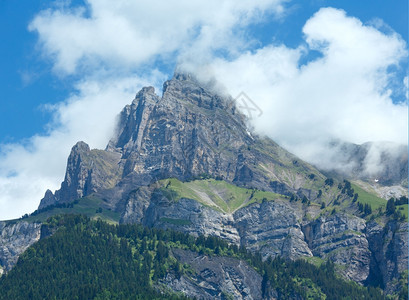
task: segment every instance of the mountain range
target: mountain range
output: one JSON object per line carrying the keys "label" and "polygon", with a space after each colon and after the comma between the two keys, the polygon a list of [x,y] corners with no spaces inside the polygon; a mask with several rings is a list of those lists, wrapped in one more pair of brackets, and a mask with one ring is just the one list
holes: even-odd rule
{"label": "mountain range", "polygon": [[[380,287],[386,295],[397,295],[407,283],[408,267],[408,239],[407,202],[408,152],[406,146],[394,146],[394,154],[381,150],[381,162],[383,166],[379,179],[364,175],[364,163],[373,144],[356,145],[344,143],[333,145],[343,151],[345,165],[352,162],[355,167],[350,172],[343,172],[319,169],[290,153],[269,138],[261,136],[251,130],[245,115],[238,110],[232,97],[220,95],[213,85],[200,82],[192,74],[176,73],[172,79],[164,83],[161,97],[156,93],[153,87],[146,87],[137,93],[135,99],[120,112],[115,133],[104,150],[92,149],[83,141],[74,145],[68,158],[66,173],[60,189],[54,192],[48,190],[36,211],[20,219],[0,222],[0,271],[9,272],[17,262],[19,256],[38,240],[48,237],[45,224],[48,218],[60,214],[79,213],[111,223],[128,224],[141,224],[147,227],[186,233],[195,237],[213,236],[261,255],[263,261],[279,257],[292,260],[303,259],[317,265],[330,261],[344,280],[352,280],[360,285]],[[189,297],[222,297],[220,291],[213,294],[193,289],[194,275],[189,280],[170,276],[160,280],[171,290],[182,291]],[[235,298],[256,299],[262,296],[259,292],[248,298],[236,291]],[[188,264],[194,264],[195,254],[182,255]],[[213,268],[212,272],[219,276],[220,269]],[[223,276],[230,274],[224,270]]]}

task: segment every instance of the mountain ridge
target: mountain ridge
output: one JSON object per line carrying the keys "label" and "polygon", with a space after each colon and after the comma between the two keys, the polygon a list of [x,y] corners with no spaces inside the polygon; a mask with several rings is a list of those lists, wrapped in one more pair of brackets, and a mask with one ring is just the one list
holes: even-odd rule
{"label": "mountain ridge", "polygon": [[[248,131],[244,116],[237,110],[231,98],[223,98],[210,92],[202,87],[190,76],[176,74],[173,79],[165,82],[162,99],[156,95],[152,87],[143,88],[136,96],[131,105],[127,105],[120,114],[117,132],[106,147],[106,156],[121,155],[121,161],[116,161],[121,178],[117,181],[131,180],[134,187],[138,180],[142,186],[164,178],[175,177],[184,181],[203,174],[221,178],[231,183],[274,191],[276,183],[271,184],[269,175],[290,177],[286,174],[280,174],[271,169],[276,164],[278,168],[283,167],[284,160],[287,165],[293,164],[318,177],[325,179],[316,169],[292,155],[267,138],[261,139]],[[107,189],[106,181],[96,182],[92,173],[109,176],[112,170],[97,166],[89,167],[86,162],[93,151],[80,142],[72,150],[68,162],[66,177],[60,190],[56,192],[55,202],[64,202],[75,197],[75,191],[70,190],[70,185],[73,180],[69,177],[74,177],[77,188],[77,199],[99,189]],[[287,178],[293,191],[300,189],[302,184],[295,179],[291,180]],[[45,207],[45,202],[50,203],[47,196],[39,207]],[[277,181],[282,184],[284,179],[277,177]],[[93,156],[95,161],[100,160],[97,154]],[[141,177],[148,177],[152,181],[148,181]]]}
{"label": "mountain ridge", "polygon": [[121,111],[115,135],[104,150],[91,149],[85,142],[79,142],[74,146],[68,159],[66,175],[60,189],[54,193],[47,191],[36,213],[29,216],[27,220],[38,221],[54,211],[77,212],[85,209],[88,215],[121,223],[140,223],[146,226],[180,231],[194,235],[216,236],[261,254],[263,259],[280,256],[295,259],[299,258],[329,260],[336,263],[339,272],[343,277],[367,285],[375,282],[391,295],[400,288],[397,280],[407,268],[408,256],[407,220],[400,212],[401,205],[392,213],[386,211],[386,202],[375,207],[372,197],[354,189],[349,181],[326,176],[316,168],[290,153],[268,138],[261,137],[248,130],[245,116],[238,111],[232,98],[215,94],[212,88],[204,86],[190,75],[176,73],[172,79],[164,83],[163,94],[160,98],[151,87],[143,88],[131,103]]}

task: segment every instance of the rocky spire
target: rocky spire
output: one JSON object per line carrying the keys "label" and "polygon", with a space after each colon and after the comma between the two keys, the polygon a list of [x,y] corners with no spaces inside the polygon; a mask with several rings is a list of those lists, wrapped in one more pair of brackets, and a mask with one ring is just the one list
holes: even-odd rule
{"label": "rocky spire", "polygon": [[112,187],[117,181],[120,167],[118,163],[120,159],[120,154],[99,150],[91,150],[88,144],[81,141],[73,146],[68,159],[65,177],[60,189],[53,194],[50,190],[47,190],[44,197],[40,202],[39,209],[44,208],[50,205],[58,203],[64,203],[71,202],[77,199],[102,189]]}

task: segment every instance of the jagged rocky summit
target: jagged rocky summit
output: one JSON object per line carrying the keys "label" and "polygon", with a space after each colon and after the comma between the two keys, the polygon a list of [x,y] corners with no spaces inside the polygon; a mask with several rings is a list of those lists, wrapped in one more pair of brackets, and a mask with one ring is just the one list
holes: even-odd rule
{"label": "jagged rocky summit", "polygon": [[[82,142],[77,143],[73,148],[68,161],[66,176],[60,190],[53,195],[49,190],[40,204],[40,208],[56,202],[62,203],[97,192],[111,189],[117,185],[121,185],[121,190],[115,189],[117,195],[126,193],[123,189],[127,184],[133,187],[144,186],[161,179],[173,177],[183,181],[190,180],[204,174],[236,185],[284,193],[296,192],[309,194],[313,192],[301,189],[306,180],[302,173],[314,174],[321,179],[325,178],[318,171],[289,153],[270,140],[253,136],[247,129],[245,118],[235,107],[232,99],[224,99],[211,91],[200,86],[198,82],[188,75],[176,74],[173,79],[165,83],[162,97],[157,96],[152,87],[144,88],[138,93],[131,105],[127,105],[121,113],[116,135],[110,141],[105,151],[89,149],[88,145]],[[294,179],[277,168],[287,169],[295,175]],[[290,183],[285,185],[280,184],[286,180]]]}
{"label": "jagged rocky summit", "polygon": [[119,223],[140,223],[161,228],[170,228],[196,235],[215,235],[254,251],[260,251],[264,259],[278,255],[294,259],[303,257],[312,261],[330,259],[340,266],[339,271],[344,277],[364,285],[376,280],[389,293],[396,292],[400,275],[407,270],[408,256],[407,222],[384,217],[364,218],[350,194],[351,188],[348,184],[325,176],[317,169],[288,152],[271,140],[254,134],[248,129],[245,116],[237,110],[232,98],[219,95],[212,87],[199,83],[192,75],[177,74],[163,85],[163,96],[158,96],[152,87],[143,88],[136,96],[132,103],[124,108],[120,114],[115,135],[109,142],[105,150],[90,149],[86,143],[80,142],[74,146],[68,159],[66,175],[60,189],[54,193],[47,191],[39,206],[39,211],[58,205],[72,203],[81,199],[92,199],[99,203],[100,209],[119,215]]}

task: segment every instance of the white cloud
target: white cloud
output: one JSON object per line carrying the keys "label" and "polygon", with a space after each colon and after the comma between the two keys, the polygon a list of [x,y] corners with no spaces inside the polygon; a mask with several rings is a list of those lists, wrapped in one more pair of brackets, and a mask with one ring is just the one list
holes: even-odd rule
{"label": "white cloud", "polygon": [[88,143],[91,148],[104,149],[114,130],[116,116],[124,106],[132,101],[136,91],[144,86],[155,85],[160,88],[162,83],[167,78],[159,71],[154,71],[143,79],[133,75],[125,78],[107,78],[103,81],[99,80],[95,81],[89,80],[78,83],[76,87],[77,92],[64,102],[52,107],[54,118],[53,124],[49,124],[49,131],[47,135],[41,136],[34,136],[23,143],[0,145],[0,190],[2,191],[0,199],[0,219],[20,217],[23,213],[29,213],[35,210],[47,189],[56,190],[63,179],[68,155],[72,146],[78,141],[82,140]]}
{"label": "white cloud", "polygon": [[[406,44],[397,34],[393,33],[387,35],[370,26],[363,25],[358,19],[346,16],[344,11],[331,8],[323,8],[308,20],[303,29],[307,46],[291,49],[284,46],[267,46],[253,53],[245,53],[233,60],[218,59],[207,67],[211,76],[215,76],[233,96],[244,90],[263,111],[263,115],[253,120],[256,129],[269,136],[294,153],[323,167],[342,167],[339,160],[334,159],[337,153],[329,152],[328,141],[335,139],[359,144],[369,141],[390,141],[407,145],[408,127],[407,103],[394,104],[390,96],[389,84],[396,78],[387,69],[392,65],[399,65],[407,56]],[[323,56],[300,66],[298,62],[310,49],[318,50]]]}
{"label": "white cloud", "polygon": [[233,50],[239,46],[242,41],[235,36],[236,31],[252,22],[259,21],[265,14],[278,16],[282,14],[284,9],[282,4],[286,0],[271,0],[243,1],[225,0],[193,1],[189,0],[175,1],[127,1],[87,0],[87,7],[72,9],[66,7],[55,10],[46,10],[33,19],[30,25],[30,30],[38,32],[40,41],[45,53],[53,58],[56,72],[74,73],[78,68],[87,69],[100,68],[101,64],[111,67],[132,68],[155,58],[181,51],[185,48],[203,51],[209,51],[220,48]]}
{"label": "white cloud", "polygon": [[[96,148],[104,148],[112,133],[115,117],[126,103],[131,102],[134,94],[144,85],[153,85],[160,86],[167,77],[158,71],[143,72],[147,69],[154,69],[156,60],[161,60],[166,64],[174,64],[181,55],[187,57],[192,54],[192,49],[198,49],[192,57],[196,60],[200,56],[210,58],[214,50],[223,49],[233,53],[246,46],[248,41],[241,38],[240,31],[251,23],[260,21],[266,16],[281,17],[284,11],[283,4],[289,0],[248,0],[239,2],[231,0],[212,0],[204,2],[186,0],[178,1],[128,1],[88,0],[85,7],[72,8],[69,1],[58,1],[56,7],[40,12],[30,23],[29,30],[38,34],[40,49],[44,58],[52,61],[54,74],[63,77],[70,74],[80,79],[74,88],[77,92],[65,101],[49,108],[53,116],[53,122],[48,124],[49,132],[43,136],[35,136],[21,143],[0,145],[0,208],[0,219],[19,217],[36,209],[46,189],[56,190],[63,178],[67,159],[70,149],[78,140],[83,140]],[[134,72],[145,75],[134,76]]]}
{"label": "white cloud", "polygon": [[[388,67],[407,57],[405,44],[395,33],[385,34],[370,26],[364,26],[359,20],[346,16],[342,10],[322,9],[308,21],[304,28],[306,44],[293,50],[283,45],[270,45],[253,52],[246,52],[254,42],[245,35],[246,25],[261,21],[267,16],[283,16],[285,0],[235,1],[231,0],[189,1],[126,1],[88,0],[86,8],[73,9],[63,6],[41,12],[30,24],[30,30],[37,32],[44,57],[51,60],[57,75],[71,74],[81,79],[75,87],[76,92],[64,102],[51,107],[54,118],[47,135],[34,137],[21,143],[0,146],[0,207],[0,219],[18,217],[35,209],[47,188],[56,189],[63,178],[67,157],[73,144],[82,139],[95,148],[104,148],[112,132],[116,114],[127,104],[142,85],[160,85],[166,78],[160,71],[154,71],[142,76],[133,75],[154,66],[157,60],[173,65],[177,61],[190,70],[198,70],[201,75],[215,75],[233,96],[244,90],[265,112],[254,123],[258,130],[270,136],[294,152],[312,161],[324,158],[326,138],[332,137],[358,143],[374,140],[386,140],[407,143],[407,104],[395,105],[391,102]],[[320,51],[323,56],[302,66],[298,62],[313,49]],[[218,50],[229,53],[228,58],[215,57]],[[331,161],[331,155],[327,155],[327,160]]]}

